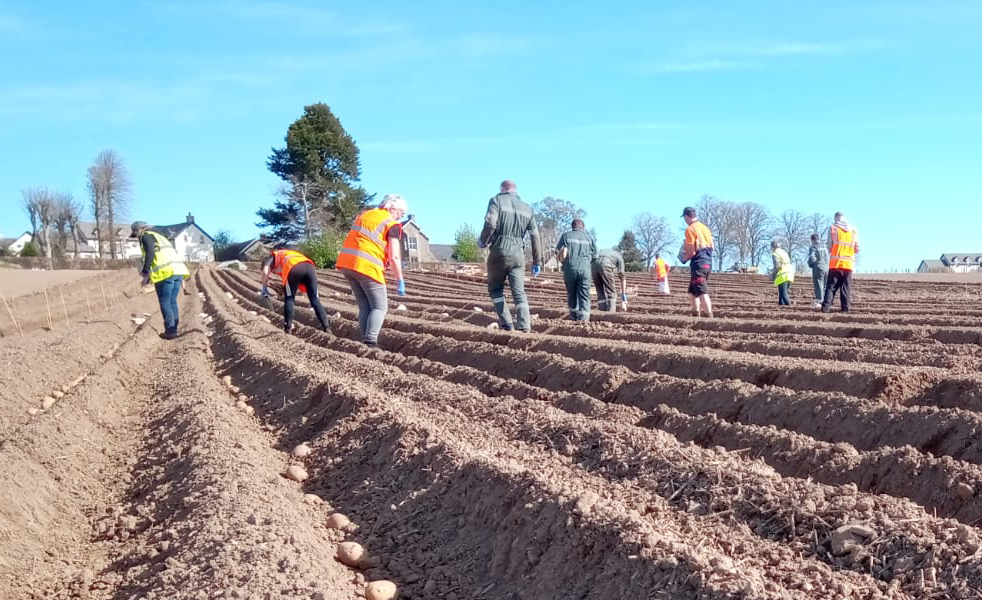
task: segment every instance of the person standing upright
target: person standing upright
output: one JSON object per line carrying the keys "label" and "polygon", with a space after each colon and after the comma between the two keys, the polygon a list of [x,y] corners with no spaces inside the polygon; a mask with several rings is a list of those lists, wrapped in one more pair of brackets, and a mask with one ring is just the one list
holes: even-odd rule
{"label": "person standing upright", "polygon": [[385,269],[390,266],[397,279],[397,295],[404,296],[406,292],[402,268],[401,228],[400,221],[408,209],[407,202],[398,194],[387,194],[377,208],[365,211],[356,218],[340,250],[336,266],[348,282],[359,308],[359,326],[364,344],[371,348],[378,347],[378,339],[388,308]]}
{"label": "person standing upright", "polygon": [[[499,319],[499,328],[509,331],[516,329],[527,332],[531,330],[530,311],[524,286],[525,255],[524,250],[524,238],[527,233],[530,239],[533,263],[532,274],[537,277],[541,268],[541,248],[538,229],[531,207],[520,199],[515,183],[508,179],[501,183],[500,192],[489,201],[484,224],[478,243],[480,247],[489,249],[487,264],[489,294]],[[507,280],[517,312],[517,321],[513,321],[504,296],[504,287]]]}
{"label": "person standing upright", "polygon": [[692,316],[701,316],[701,303],[705,308],[706,317],[713,317],[712,303],[708,291],[708,279],[711,272],[711,265],[714,246],[712,233],[709,228],[699,221],[694,207],[685,207],[682,215],[687,225],[684,237],[684,242],[678,257],[681,263],[690,262],[690,281],[688,292],[690,296]]}
{"label": "person standing upright", "polygon": [[627,292],[626,283],[625,264],[622,253],[616,248],[612,248],[599,250],[592,264],[592,272],[594,285],[597,291],[599,311],[616,312],[617,296],[617,289],[615,283],[615,277],[619,278],[621,293],[621,306],[624,311],[627,306]]}
{"label": "person standing upright", "polygon": [[778,289],[778,305],[791,305],[790,296],[790,286],[794,279],[795,270],[794,265],[787,251],[783,249],[778,241],[772,241],[771,245],[773,266],[771,272],[774,284]]}
{"label": "person standing upright", "polygon": [[660,253],[656,252],[654,265],[652,267],[651,272],[652,276],[656,283],[660,294],[666,295],[670,294],[669,280],[668,279],[669,268],[666,262],[660,257]]}
{"label": "person standing upright", "polygon": [[182,288],[183,281],[190,276],[188,268],[180,258],[170,241],[162,235],[151,230],[145,221],[136,221],[131,224],[131,238],[138,238],[143,261],[140,273],[142,277],[142,285],[153,284],[157,295],[164,323],[164,332],[160,334],[161,338],[169,340],[177,337],[179,321],[179,313],[177,298]]}
{"label": "person standing upright", "polygon": [[305,293],[323,331],[330,333],[327,314],[319,301],[315,262],[302,253],[286,248],[285,244],[278,244],[262,263],[263,277],[261,283],[261,294],[263,298],[269,298],[268,283],[271,274],[280,276],[284,295],[284,331],[288,334],[293,333],[293,319],[295,311],[295,298],[298,293]]}
{"label": "person standing upright", "polygon": [[846,220],[843,212],[836,212],[834,216],[835,220],[830,231],[830,253],[828,275],[825,287],[821,311],[827,313],[835,299],[835,295],[839,292],[842,313],[850,311],[851,276],[855,266],[856,256],[859,252],[857,232]]}
{"label": "person standing upright", "polygon": [[807,263],[812,270],[812,276],[814,291],[814,298],[813,307],[817,308],[821,306],[823,302],[825,285],[828,274],[829,264],[829,251],[821,243],[820,237],[816,234],[812,234]]}
{"label": "person standing upright", "polygon": [[[589,322],[590,313],[590,296],[591,266],[597,255],[596,242],[586,230],[582,219],[576,218],[571,222],[571,229],[560,236],[556,247],[557,259],[561,261],[564,281],[566,288],[570,320]],[[600,292],[598,287],[598,298]]]}

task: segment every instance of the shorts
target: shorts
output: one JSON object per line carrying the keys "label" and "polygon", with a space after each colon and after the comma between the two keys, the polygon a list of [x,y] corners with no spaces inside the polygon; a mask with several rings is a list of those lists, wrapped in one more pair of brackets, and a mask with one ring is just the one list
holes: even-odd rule
{"label": "shorts", "polygon": [[688,293],[695,297],[698,297],[708,293],[708,279],[711,272],[711,264],[708,259],[700,259],[692,258],[693,261],[690,265],[690,283],[688,289]]}

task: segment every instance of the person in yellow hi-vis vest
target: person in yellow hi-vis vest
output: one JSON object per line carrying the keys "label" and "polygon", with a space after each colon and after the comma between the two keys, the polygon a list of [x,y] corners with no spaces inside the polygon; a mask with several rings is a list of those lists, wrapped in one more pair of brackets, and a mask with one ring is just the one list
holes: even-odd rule
{"label": "person in yellow hi-vis vest", "polygon": [[834,216],[834,222],[831,227],[829,240],[830,250],[829,267],[821,309],[822,313],[828,313],[835,298],[836,292],[840,293],[841,311],[847,313],[850,309],[850,292],[851,276],[855,267],[856,257],[859,251],[857,230],[846,221],[843,212],[837,212]]}
{"label": "person in yellow hi-vis vest", "polygon": [[794,265],[787,251],[783,249],[778,241],[771,241],[773,267],[771,271],[771,275],[775,285],[778,289],[778,305],[791,305],[790,296],[790,285],[794,281],[795,269]]}
{"label": "person in yellow hi-vis vest", "polygon": [[177,337],[179,318],[177,299],[185,279],[189,277],[189,270],[177,253],[170,241],[164,236],[150,229],[145,221],[136,221],[131,224],[131,238],[138,238],[143,261],[140,273],[142,277],[142,285],[153,284],[157,295],[164,323],[164,332],[159,336],[169,340]]}

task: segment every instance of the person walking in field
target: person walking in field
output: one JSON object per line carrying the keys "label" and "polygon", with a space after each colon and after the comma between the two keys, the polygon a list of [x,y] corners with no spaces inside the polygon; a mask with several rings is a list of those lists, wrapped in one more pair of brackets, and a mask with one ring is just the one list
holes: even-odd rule
{"label": "person walking in field", "polygon": [[713,317],[712,303],[708,291],[708,279],[711,272],[711,264],[714,246],[712,233],[709,228],[699,221],[694,207],[685,207],[682,215],[687,225],[684,236],[684,241],[678,257],[681,263],[690,262],[690,282],[688,291],[691,301],[691,316],[700,316],[702,312],[701,307],[705,307],[705,317]]}
{"label": "person walking in field", "polygon": [[378,339],[388,308],[385,269],[390,266],[397,280],[397,294],[405,297],[406,291],[402,268],[401,228],[400,221],[408,211],[407,202],[398,194],[387,194],[377,208],[365,211],[357,217],[343,244],[336,265],[348,282],[359,306],[359,326],[363,341],[367,347],[378,347]]}
{"label": "person walking in field", "polygon": [[655,262],[651,269],[651,273],[657,287],[659,293],[665,295],[670,295],[670,289],[668,277],[669,268],[666,262],[660,257],[660,253],[655,252]]}
{"label": "person walking in field", "polygon": [[837,293],[840,293],[841,311],[846,312],[850,311],[851,276],[855,266],[856,257],[859,251],[857,231],[849,224],[841,211],[834,214],[834,221],[830,231],[830,253],[828,273],[821,310],[824,313],[828,313]]}
{"label": "person walking in field", "polygon": [[269,298],[268,283],[271,275],[278,275],[281,279],[284,297],[283,302],[284,331],[288,334],[293,333],[293,321],[295,310],[295,298],[298,293],[305,293],[323,331],[330,332],[327,314],[319,301],[315,262],[299,252],[285,248],[285,244],[276,245],[271,253],[262,263],[263,278],[261,284],[261,294],[263,298]]}
{"label": "person walking in field", "polygon": [[179,313],[177,298],[182,288],[184,280],[190,276],[188,268],[180,258],[170,241],[162,235],[150,229],[149,225],[143,221],[134,221],[131,226],[131,238],[138,238],[143,261],[140,272],[143,286],[152,283],[157,295],[164,323],[164,332],[160,334],[161,338],[170,340],[178,336]]}
{"label": "person walking in field", "polygon": [[[570,320],[588,322],[590,317],[590,297],[591,265],[597,257],[596,242],[586,230],[582,219],[576,218],[571,222],[571,230],[564,232],[557,241],[556,252],[557,259],[562,263],[562,272],[566,289]],[[603,308],[601,303],[601,310],[611,310]],[[598,299],[600,292],[598,288]]]}
{"label": "person walking in field", "polygon": [[[487,261],[488,291],[498,317],[499,328],[507,331],[516,330],[529,332],[531,328],[530,311],[524,286],[525,255],[524,240],[526,233],[530,239],[533,264],[532,276],[539,276],[542,252],[538,229],[531,206],[522,201],[517,192],[514,181],[506,180],[501,183],[500,192],[490,199],[478,243],[480,247],[489,249]],[[504,289],[506,280],[510,288],[517,313],[517,320],[513,322],[511,314],[505,300]]]}
{"label": "person walking in field", "polygon": [[790,285],[794,282],[795,269],[794,265],[786,250],[783,249],[778,241],[772,241],[771,245],[773,266],[772,267],[771,274],[774,284],[778,289],[778,305],[791,305],[790,296]]}
{"label": "person walking in field", "polygon": [[807,263],[812,270],[812,276],[814,291],[814,298],[813,307],[820,308],[823,302],[826,279],[828,275],[829,261],[829,251],[821,243],[820,237],[816,234],[812,234]]}
{"label": "person walking in field", "polygon": [[621,294],[620,293],[622,310],[627,310],[627,292],[626,283],[625,264],[622,253],[616,248],[612,248],[599,250],[591,266],[594,285],[597,291],[599,311],[616,312],[617,296],[617,289],[615,283],[615,278],[619,278]]}

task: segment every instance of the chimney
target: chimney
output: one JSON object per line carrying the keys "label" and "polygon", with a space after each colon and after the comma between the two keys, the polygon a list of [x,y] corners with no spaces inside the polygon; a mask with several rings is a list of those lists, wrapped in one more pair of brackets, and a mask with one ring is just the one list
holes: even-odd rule
{"label": "chimney", "polygon": [[189,212],[186,218],[186,222],[188,225],[196,223],[193,215]]}

